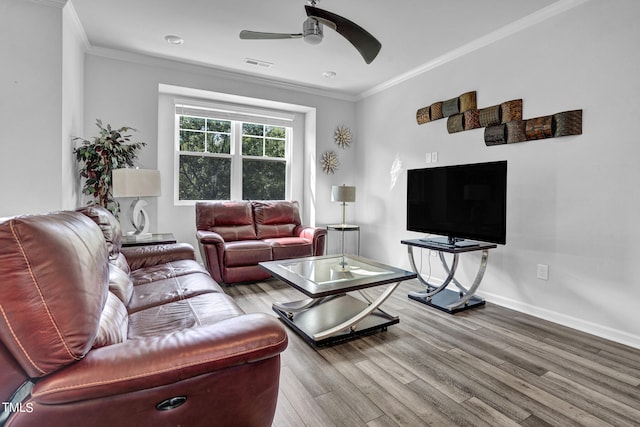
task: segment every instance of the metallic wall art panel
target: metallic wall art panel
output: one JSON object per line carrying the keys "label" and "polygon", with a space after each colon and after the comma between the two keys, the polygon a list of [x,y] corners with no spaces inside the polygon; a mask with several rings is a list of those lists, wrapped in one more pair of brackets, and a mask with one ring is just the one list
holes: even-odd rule
{"label": "metallic wall art panel", "polygon": [[442,119],[444,117],[442,111],[442,107],[443,103],[441,102],[436,102],[430,105],[430,117],[431,121]]}
{"label": "metallic wall art panel", "polygon": [[499,145],[506,144],[507,139],[506,136],[506,124],[500,124],[498,125],[485,128],[484,139],[487,146]]}
{"label": "metallic wall art panel", "polygon": [[476,110],[477,108],[476,95],[476,91],[471,91],[460,95],[459,100],[459,104],[460,112],[465,112],[471,110]]}
{"label": "metallic wall art panel", "polygon": [[442,113],[444,117],[449,117],[460,113],[460,110],[459,97],[456,97],[451,99],[444,101],[443,100]]}
{"label": "metallic wall art panel", "polygon": [[551,115],[527,119],[523,119],[523,99],[517,99],[509,100],[493,106],[482,108],[477,107],[477,91],[469,91],[457,97],[442,101],[435,102],[430,105],[417,110],[416,117],[418,124],[423,124],[447,117],[447,130],[449,134],[481,128],[485,128],[484,139],[487,146],[507,144],[543,139],[582,134],[582,110],[570,110]]}
{"label": "metallic wall art panel", "polygon": [[544,116],[526,120],[525,131],[527,140],[532,140],[549,138],[553,138],[553,116]]}
{"label": "metallic wall art panel", "polygon": [[522,142],[526,141],[526,131],[525,129],[526,121],[520,120],[512,121],[505,123],[506,129],[506,133],[507,143],[513,143]]}
{"label": "metallic wall art panel", "polygon": [[430,121],[430,107],[428,106],[417,110],[416,115],[416,119],[418,124],[420,125],[426,123]]}
{"label": "metallic wall art panel", "polygon": [[573,135],[578,135],[582,134],[582,110],[574,110],[558,113],[553,115],[554,126],[554,137]]}
{"label": "metallic wall art panel", "polygon": [[462,114],[458,114],[448,117],[447,123],[447,127],[448,133],[455,133],[460,132],[464,130],[464,115]]}
{"label": "metallic wall art panel", "polygon": [[518,99],[504,102],[500,105],[501,113],[501,119],[503,123],[522,120],[523,116],[522,99]]}
{"label": "metallic wall art panel", "polygon": [[486,108],[480,109],[479,120],[481,127],[486,127],[498,125],[502,122],[501,115],[501,105],[496,105]]}
{"label": "metallic wall art panel", "polygon": [[481,127],[479,120],[479,110],[475,109],[471,110],[468,110],[463,113],[464,117],[464,130],[469,130],[479,128]]}

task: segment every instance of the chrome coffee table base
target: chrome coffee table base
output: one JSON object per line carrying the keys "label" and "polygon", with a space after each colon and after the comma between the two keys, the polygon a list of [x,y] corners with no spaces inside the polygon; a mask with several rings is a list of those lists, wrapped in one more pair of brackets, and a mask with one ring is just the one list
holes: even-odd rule
{"label": "chrome coffee table base", "polygon": [[[261,267],[268,271],[273,275],[309,297],[303,300],[287,302],[275,302],[272,307],[282,320],[312,345],[323,346],[334,344],[386,329],[390,326],[399,323],[399,318],[382,310],[381,306],[403,281],[417,277],[414,273],[386,265],[354,255],[340,255],[336,256],[313,257],[260,263]],[[382,286],[383,290],[372,299],[367,293],[365,289]]]}
{"label": "chrome coffee table base", "polygon": [[381,310],[378,306],[397,288],[399,282],[388,287],[378,299],[372,303],[366,302],[349,294],[343,294],[317,299],[311,299],[286,303],[274,303],[272,308],[288,326],[295,330],[309,343],[316,346],[324,346],[342,342],[365,335],[386,330],[388,326],[399,323],[399,318]]}

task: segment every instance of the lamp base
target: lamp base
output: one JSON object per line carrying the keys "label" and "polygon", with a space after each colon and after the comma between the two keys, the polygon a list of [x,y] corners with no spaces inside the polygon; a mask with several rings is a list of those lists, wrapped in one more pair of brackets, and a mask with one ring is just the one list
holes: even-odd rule
{"label": "lamp base", "polygon": [[142,233],[136,234],[135,231],[127,232],[127,236],[131,238],[136,241],[140,241],[151,240],[153,236],[153,234],[148,232],[146,233]]}
{"label": "lamp base", "polygon": [[151,233],[149,231],[149,225],[150,223],[148,213],[144,210],[144,206],[146,206],[147,202],[138,198],[131,202],[130,211],[130,222],[134,228],[133,235],[138,236],[143,236],[148,235],[147,239],[151,237]]}
{"label": "lamp base", "polygon": [[331,266],[331,270],[335,272],[347,272],[351,271],[352,267],[346,262],[344,254],[341,257],[341,261],[336,264]]}

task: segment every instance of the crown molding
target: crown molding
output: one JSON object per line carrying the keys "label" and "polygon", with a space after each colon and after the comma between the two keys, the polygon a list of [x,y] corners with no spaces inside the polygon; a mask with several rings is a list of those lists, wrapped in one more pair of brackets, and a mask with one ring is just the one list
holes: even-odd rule
{"label": "crown molding", "polygon": [[40,4],[42,5],[55,7],[62,8],[67,4],[68,0],[28,0],[33,3]]}
{"label": "crown molding", "polygon": [[68,1],[66,6],[63,10],[63,15],[65,15],[68,19],[71,24],[73,30],[80,40],[83,45],[85,52],[90,49],[91,46],[87,36],[83,25],[78,16],[74,6],[72,2]]}
{"label": "crown molding", "polygon": [[361,100],[428,72],[432,70],[485,47],[522,31],[585,3],[591,0],[560,0],[552,4],[514,22],[504,26],[473,41],[448,52],[426,63],[387,81],[373,87],[359,94],[356,99]]}
{"label": "crown molding", "polygon": [[303,85],[296,83],[266,78],[254,75],[244,73],[234,70],[226,69],[196,62],[184,60],[179,61],[172,58],[94,46],[90,46],[85,53],[92,55],[155,67],[163,67],[179,71],[183,71],[188,70],[192,72],[213,75],[220,78],[263,85],[290,91],[294,91],[312,95],[352,102],[356,102],[355,96],[325,89]]}

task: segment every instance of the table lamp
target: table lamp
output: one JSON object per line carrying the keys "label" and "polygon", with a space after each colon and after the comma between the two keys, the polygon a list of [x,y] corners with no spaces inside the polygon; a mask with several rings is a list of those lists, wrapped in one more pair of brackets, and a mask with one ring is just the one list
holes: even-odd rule
{"label": "table lamp", "polygon": [[354,203],[356,199],[356,186],[350,186],[342,185],[340,186],[332,186],[331,195],[331,200],[334,202],[341,202],[342,208],[342,220],[341,225],[346,225],[345,219],[345,215],[346,203]]}
{"label": "table lamp", "polygon": [[340,186],[332,186],[331,195],[331,200],[334,202],[341,202],[342,208],[342,214],[341,225],[342,229],[341,242],[341,249],[342,259],[339,264],[341,272],[351,270],[344,257],[344,227],[346,227],[345,215],[346,205],[348,203],[354,203],[356,199],[356,186],[350,186],[342,185]]}
{"label": "table lamp", "polygon": [[133,234],[138,239],[150,238],[151,234],[149,228],[150,223],[148,213],[143,209],[148,203],[140,198],[143,197],[156,197],[161,195],[160,186],[160,172],[156,170],[132,168],[124,168],[112,170],[112,189],[114,198],[134,197],[129,209],[129,218],[134,229]]}

